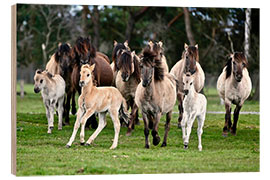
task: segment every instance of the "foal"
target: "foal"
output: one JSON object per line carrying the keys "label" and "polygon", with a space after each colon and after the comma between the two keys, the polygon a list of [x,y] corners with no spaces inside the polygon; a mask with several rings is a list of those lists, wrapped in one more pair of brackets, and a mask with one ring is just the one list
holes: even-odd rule
{"label": "foal", "polygon": [[[229,129],[232,135],[236,135],[236,128],[240,110],[243,105],[245,100],[247,99],[250,94],[252,87],[251,80],[247,68],[248,63],[245,56],[242,52],[236,52],[231,55],[227,63],[218,79],[217,84],[217,88],[220,98],[224,100],[226,112],[225,117],[225,124],[223,130],[223,135],[225,138],[228,134]],[[234,120],[232,128],[231,126],[232,124],[231,119],[231,103],[236,105],[234,112]]]}
{"label": "foal", "polygon": [[194,85],[194,76],[193,76],[189,73],[188,73],[183,76],[183,88],[185,96],[183,103],[184,112],[183,115],[183,120],[181,121],[182,133],[184,144],[184,148],[187,149],[188,147],[189,139],[192,127],[193,124],[196,117],[197,117],[198,123],[198,127],[197,132],[199,144],[198,147],[199,151],[203,150],[202,149],[201,140],[201,136],[203,132],[203,126],[204,124],[206,111],[207,101],[204,95],[196,92]]}
{"label": "foal", "polygon": [[70,147],[75,138],[78,129],[81,123],[80,141],[82,145],[85,143],[84,136],[85,124],[88,118],[97,112],[99,117],[99,123],[97,128],[95,132],[91,136],[86,143],[86,145],[90,145],[101,131],[106,125],[106,112],[109,112],[113,122],[114,126],[115,134],[113,143],[110,149],[116,149],[118,142],[118,138],[120,130],[120,122],[118,116],[119,115],[124,119],[127,124],[129,120],[126,102],[122,95],[116,88],[112,87],[98,87],[94,86],[93,81],[93,72],[95,67],[94,63],[91,67],[87,64],[81,67],[80,76],[80,81],[79,83],[82,88],[82,93],[79,97],[78,102],[79,108],[77,113],[77,117],[72,135],[69,141],[65,147]]}
{"label": "foal", "polygon": [[65,91],[65,82],[64,80],[59,74],[53,75],[46,71],[37,70],[34,77],[35,84],[34,87],[34,92],[37,93],[41,92],[46,110],[46,114],[48,122],[48,133],[51,133],[54,126],[53,121],[54,123],[54,110],[58,105],[57,109],[58,113],[58,130],[62,130],[62,117],[64,109],[63,106]]}

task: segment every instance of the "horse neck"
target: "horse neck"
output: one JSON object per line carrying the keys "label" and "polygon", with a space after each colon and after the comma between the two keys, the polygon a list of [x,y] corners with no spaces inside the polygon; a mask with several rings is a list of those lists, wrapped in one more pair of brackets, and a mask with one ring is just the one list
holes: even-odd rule
{"label": "horse neck", "polygon": [[152,76],[152,80],[149,86],[145,87],[145,89],[144,94],[146,99],[154,96],[155,92],[156,89],[155,84],[154,76]]}
{"label": "horse neck", "polygon": [[86,86],[82,87],[82,93],[83,97],[87,96],[88,95],[92,92],[94,92],[92,91],[96,88],[93,84],[92,80],[90,80],[88,84]]}
{"label": "horse neck", "polygon": [[189,90],[189,92],[186,96],[187,99],[194,99],[194,98],[196,94],[195,88],[193,84]]}

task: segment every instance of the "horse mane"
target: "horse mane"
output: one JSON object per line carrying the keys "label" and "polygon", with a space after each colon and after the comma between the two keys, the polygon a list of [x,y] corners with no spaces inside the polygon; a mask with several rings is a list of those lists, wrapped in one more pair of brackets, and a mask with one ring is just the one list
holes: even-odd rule
{"label": "horse mane", "polygon": [[133,61],[134,65],[134,72],[135,78],[139,84],[140,80],[141,82],[141,73],[139,64],[139,60],[137,56],[135,54],[134,57]]}
{"label": "horse mane", "polygon": [[120,70],[119,69],[117,65],[116,59],[119,52],[119,50],[127,50],[126,46],[122,43],[116,43],[118,44],[114,47],[112,55],[112,60],[115,64],[114,70],[116,71]]}
{"label": "horse mane", "polygon": [[246,68],[248,66],[248,62],[243,52],[235,52],[234,54],[234,58],[236,62],[243,62],[245,65]]}
{"label": "horse mane", "polygon": [[228,58],[226,65],[225,64],[226,70],[225,68],[226,72],[226,78],[227,80],[228,76],[229,78],[232,72],[232,59],[233,58],[229,57]]}
{"label": "horse mane", "polygon": [[89,51],[90,53],[90,59],[96,57],[96,51],[95,47],[91,44],[91,39],[89,37],[85,38],[84,38],[80,36],[81,37],[78,37],[75,43],[75,47],[74,45],[73,50],[75,54],[75,58],[79,56],[80,55],[84,55],[88,53]]}
{"label": "horse mane", "polygon": [[146,46],[146,48],[144,48],[142,55],[143,56],[142,60],[141,60],[143,64],[154,66],[154,79],[158,81],[160,81],[164,79],[164,68],[163,68],[161,59],[158,59],[157,56],[157,52],[155,51],[151,51],[150,46]]}

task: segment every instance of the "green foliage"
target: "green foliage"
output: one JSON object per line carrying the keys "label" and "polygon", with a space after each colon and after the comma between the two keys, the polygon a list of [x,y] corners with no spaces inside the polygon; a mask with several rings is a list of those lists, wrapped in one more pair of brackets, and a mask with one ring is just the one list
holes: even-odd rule
{"label": "green foliage", "polygon": [[[95,140],[94,145],[88,147],[80,146],[79,139],[79,131],[71,148],[66,150],[65,145],[68,141],[72,133],[75,116],[71,116],[71,126],[64,126],[62,131],[57,131],[57,116],[55,122],[55,127],[52,134],[47,134],[47,122],[44,108],[39,94],[34,94],[33,89],[33,85],[26,85],[25,88],[27,94],[24,99],[17,98],[17,176],[42,175],[59,175],[63,174],[67,175],[78,174],[141,174],[164,173],[226,172],[259,172],[260,147],[259,144],[260,124],[258,115],[240,115],[237,133],[237,136],[230,136],[225,138],[221,135],[224,122],[224,114],[207,114],[202,139],[203,151],[199,152],[197,148],[198,142],[196,132],[197,124],[196,120],[191,134],[189,149],[184,151],[181,136],[181,130],[177,128],[177,114],[173,114],[170,131],[168,137],[168,146],[163,148],[159,146],[156,147],[152,145],[152,138],[150,135],[150,149],[144,149],[144,142],[143,123],[135,128],[135,132],[129,137],[124,136],[128,128],[123,127],[121,128],[118,146],[116,150],[109,150],[114,134],[113,126],[108,114],[107,119],[108,124]],[[219,99],[214,89],[209,89],[205,91],[208,101],[208,111],[224,110],[223,106],[219,105]],[[243,111],[259,111],[259,102],[247,101],[243,107]],[[163,115],[159,128],[159,134],[163,138],[164,132],[165,117]],[[85,135],[86,139],[95,131],[91,129],[86,131]],[[175,112],[177,112],[177,106],[175,106]]]}

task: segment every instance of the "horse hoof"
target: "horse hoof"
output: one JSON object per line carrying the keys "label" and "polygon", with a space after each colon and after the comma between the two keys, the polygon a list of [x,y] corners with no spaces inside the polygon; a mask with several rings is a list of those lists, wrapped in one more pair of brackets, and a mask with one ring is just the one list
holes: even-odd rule
{"label": "horse hoof", "polygon": [[67,148],[68,148],[72,147],[69,145],[64,146]]}
{"label": "horse hoof", "polygon": [[54,127],[52,126],[48,127],[51,129],[49,130],[53,130]]}
{"label": "horse hoof", "polygon": [[131,136],[132,132],[131,128],[130,130],[129,128],[126,134],[126,136]]}
{"label": "horse hoof", "polygon": [[69,122],[65,122],[64,121],[63,125],[67,126],[71,124]]}
{"label": "horse hoof", "polygon": [[201,151],[202,151],[202,147],[199,147],[198,150]]}
{"label": "horse hoof", "polygon": [[71,111],[72,115],[74,115],[76,114],[76,109],[72,109],[72,113]]}
{"label": "horse hoof", "polygon": [[153,145],[157,146],[158,145],[160,141],[160,137],[158,136],[154,138],[153,139]]}
{"label": "horse hoof", "polygon": [[167,145],[166,141],[165,143],[164,141],[161,146],[162,147],[166,147]]}
{"label": "horse hoof", "polygon": [[228,133],[224,132],[222,134],[223,137],[228,137]]}
{"label": "horse hoof", "polygon": [[86,144],[83,142],[81,142],[80,145],[82,145],[82,146]]}
{"label": "horse hoof", "polygon": [[86,143],[85,146],[90,146],[90,144],[88,143]]}
{"label": "horse hoof", "polygon": [[182,127],[181,128],[181,123],[178,123],[178,128],[181,129]]}
{"label": "horse hoof", "polygon": [[149,149],[149,145],[147,143],[145,146],[146,149]]}
{"label": "horse hoof", "polygon": [[63,129],[62,128],[58,128],[59,131]]}
{"label": "horse hoof", "polygon": [[184,149],[187,150],[188,149],[188,145],[186,144],[184,144]]}

